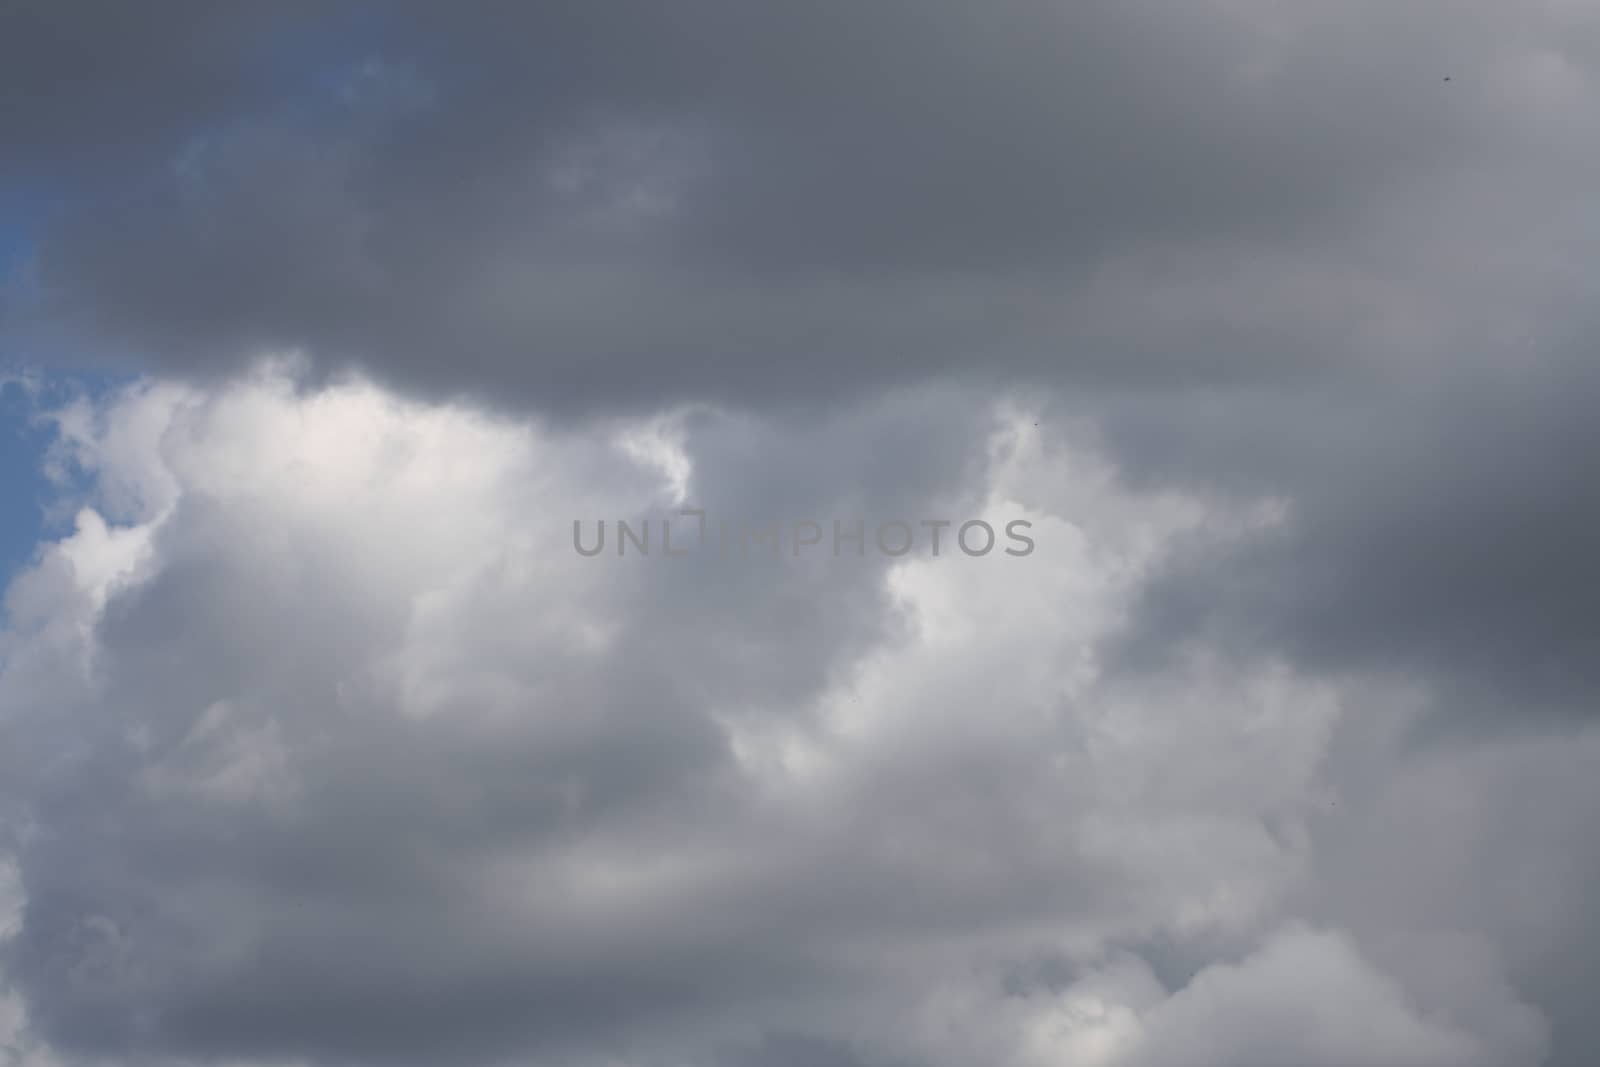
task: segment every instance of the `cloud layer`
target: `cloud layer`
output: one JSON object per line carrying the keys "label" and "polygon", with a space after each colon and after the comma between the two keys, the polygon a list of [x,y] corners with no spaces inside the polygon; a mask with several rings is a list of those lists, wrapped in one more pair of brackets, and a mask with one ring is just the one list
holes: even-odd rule
{"label": "cloud layer", "polygon": [[[1028,517],[1041,547],[1031,558],[576,558],[565,515],[648,515],[674,496],[672,479],[637,458],[638,423],[573,431],[404,400],[358,381],[303,394],[278,370],[215,392],[144,385],[61,415],[61,456],[89,478],[77,525],[12,586],[1,691],[21,910],[4,958],[34,1034],[67,1057],[329,1062],[774,1063],[790,1062],[1055,1064],[1277,1063],[1466,1064],[1539,1063],[1548,1022],[1506,983],[1510,944],[1403,891],[1413,877],[1445,877],[1500,845],[1496,826],[1463,816],[1429,828],[1438,850],[1397,858],[1361,808],[1360,763],[1333,759],[1354,746],[1391,781],[1409,759],[1392,736],[1416,702],[1384,686],[1329,685],[1273,657],[1236,659],[1206,648],[1136,677],[1109,669],[1097,651],[1128,615],[1145,578],[1186,538],[1247,539],[1283,520],[1270,499],[1243,515],[1222,499],[1127,488],[1082,431],[1042,433],[1025,411],[1001,408],[968,423],[957,477],[931,475],[912,507],[963,489],[975,515]],[[678,438],[691,497],[708,469],[726,486],[770,470],[793,439],[705,411]],[[861,423],[830,426],[836,445],[933,406],[953,416],[971,397],[897,396]],[[1395,918],[1407,933],[1471,948],[1448,970],[1387,958]],[[1355,870],[1395,863],[1375,888],[1315,873],[1329,842]],[[1562,857],[1534,848],[1524,875],[1539,885]],[[1548,774],[1547,755],[1512,769],[1511,789]],[[1479,788],[1470,775],[1433,795],[1448,808]],[[855,487],[841,480],[817,504],[836,507]],[[1492,885],[1458,897],[1505,903]]]}
{"label": "cloud layer", "polygon": [[[17,0],[0,6],[0,362],[114,373],[121,385],[38,408],[59,517],[6,594],[0,668],[0,1062],[770,1067],[1583,1066],[1594,1062],[1595,725],[1600,599],[1591,273],[1600,13],[1585,3],[950,0],[434,5],[166,4],[161,12]],[[685,506],[756,523],[843,519],[1032,521],[1034,555],[579,557],[571,521],[666,520]]]}

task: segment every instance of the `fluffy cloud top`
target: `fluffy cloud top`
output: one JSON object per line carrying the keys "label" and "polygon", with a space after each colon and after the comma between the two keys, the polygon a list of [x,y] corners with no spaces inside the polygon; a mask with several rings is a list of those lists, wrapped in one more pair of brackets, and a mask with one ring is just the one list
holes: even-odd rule
{"label": "fluffy cloud top", "polygon": [[[7,811],[20,900],[3,958],[35,1038],[73,1058],[342,1062],[779,1063],[807,1048],[808,1062],[1165,1065],[1278,1063],[1405,1065],[1536,1064],[1545,1047],[1545,1020],[1507,986],[1496,950],[1448,977],[1386,970],[1372,911],[1306,899],[1321,837],[1363,831],[1330,812],[1349,784],[1330,774],[1329,753],[1371,713],[1404,714],[1401,694],[1321,683],[1273,659],[1229,660],[1213,650],[1136,677],[1109,670],[1098,649],[1126,619],[1141,581],[1186,537],[1247,538],[1284,520],[1270,500],[1243,515],[1224,501],[1126,487],[1079,429],[1045,431],[1014,407],[957,423],[966,465],[929,473],[910,506],[964,496],[977,516],[1029,518],[1040,548],[1029,558],[576,558],[570,516],[650,514],[718,468],[720,485],[757,484],[793,441],[714,410],[681,421],[678,469],[640,461],[640,424],[564,428],[405,400],[357,380],[310,392],[273,369],[222,390],[140,385],[62,415],[61,456],[88,479],[77,525],[12,586],[0,689]],[[864,447],[879,425],[954,415],[970,398],[903,395],[821,432],[840,448]],[[844,477],[813,503],[837,506],[856,491]]]}

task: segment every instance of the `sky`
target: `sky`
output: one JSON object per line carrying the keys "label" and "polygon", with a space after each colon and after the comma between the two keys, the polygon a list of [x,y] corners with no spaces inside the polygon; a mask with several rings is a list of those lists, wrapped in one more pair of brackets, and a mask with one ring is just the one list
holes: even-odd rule
{"label": "sky", "polygon": [[3,487],[7,504],[4,523],[0,528],[0,571],[9,579],[28,558],[41,531],[42,517],[38,502],[38,464],[41,448],[30,436],[31,425],[20,385],[6,385],[0,393],[0,432],[4,432],[7,448],[0,466],[0,483]]}
{"label": "sky", "polygon": [[0,1067],[1285,1067],[1594,1067],[1599,1061],[1600,591],[1595,256],[1600,238],[1600,7],[1589,0],[992,0],[515,4],[10,1],[0,12]]}

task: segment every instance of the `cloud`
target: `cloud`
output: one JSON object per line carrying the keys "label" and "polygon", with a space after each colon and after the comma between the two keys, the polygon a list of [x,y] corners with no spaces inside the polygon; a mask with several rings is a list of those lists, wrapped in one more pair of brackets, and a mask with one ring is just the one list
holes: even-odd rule
{"label": "cloud", "polygon": [[1502,1033],[1472,1031],[1492,1021],[1461,1014],[1446,1022],[1420,1013],[1397,983],[1371,967],[1344,937],[1293,928],[1274,937],[1259,952],[1236,965],[1215,965],[1149,1013],[1132,1062],[1151,1065],[1264,1065],[1280,1063],[1286,1048],[1297,1048],[1297,1063],[1336,1065],[1456,1065],[1538,1061],[1543,1052],[1544,1022],[1526,1008],[1502,1007],[1511,1023]]}
{"label": "cloud", "polygon": [[[1395,979],[1367,965],[1342,935],[1269,935],[1313,861],[1308,832],[1326,788],[1321,760],[1344,715],[1344,695],[1279,663],[1238,667],[1203,657],[1137,680],[1106,673],[1096,653],[1146,575],[1183,531],[1253,528],[1201,496],[1129,491],[1084,437],[1040,434],[1019,409],[996,409],[959,440],[970,463],[928,477],[907,507],[977,486],[972,515],[1029,517],[1040,547],[1030,558],[762,559],[574,558],[568,516],[649,512],[685,478],[626,447],[644,428],[568,428],[407,400],[360,381],[309,391],[273,368],[222,390],[134,385],[75,423],[76,460],[94,477],[80,525],[13,585],[1,689],[14,853],[25,902],[3,956],[34,1033],[69,1056],[313,1062],[490,1062],[515,1054],[553,1063],[753,1056],[766,1063],[811,1046],[859,1063],[1053,1062],[1060,1045],[1032,974],[1088,973],[1100,958],[1162,939],[1188,946],[1263,943],[1260,961],[1195,977],[1139,1027],[1154,1058],[1207,996],[1242,997],[1241,1020],[1268,1010],[1247,1000],[1304,952],[1331,970],[1281,1011],[1315,1011],[1325,993],[1381,1020],[1347,1038],[1372,1062],[1433,1063],[1450,1051],[1494,1048],[1497,1062],[1536,1062],[1533,1021],[1492,1047],[1468,1021],[1419,1022]],[[711,410],[681,436],[688,487],[758,485],[792,440]],[[919,395],[885,401],[875,417],[835,422],[827,436],[846,451],[880,427],[960,400]],[[845,501],[871,466],[837,474],[817,505]],[[1301,1029],[1288,1023],[1256,1038],[1279,1050]],[[716,595],[685,596],[686,582],[721,585]],[[1413,1060],[1384,1060],[1392,1041]]]}
{"label": "cloud", "polygon": [[1592,449],[1579,399],[1593,389],[1586,268],[1595,159],[1581,135],[1596,105],[1592,16],[1573,4],[1262,4],[1026,3],[819,4],[756,16],[737,3],[654,6],[623,1],[573,12],[500,5],[451,12],[400,2],[331,22],[300,6],[213,5],[137,24],[79,3],[15,5],[0,67],[38,107],[8,113],[0,130],[16,148],[23,203],[53,203],[27,219],[36,286],[12,287],[0,344],[9,358],[108,361],[213,384],[245,371],[267,351],[298,350],[319,382],[353,369],[415,397],[460,399],[567,420],[716,404],[752,415],[850,409],[887,390],[1014,390],[1103,423],[1103,446],[1128,478],[1290,501],[1294,524],[1263,542],[1179,555],[1128,642],[1136,655],[1174,645],[1199,626],[1224,643],[1271,642],[1312,669],[1390,669],[1466,690],[1455,702],[1581,710],[1595,645],[1585,545],[1594,507],[1572,458]]}
{"label": "cloud", "polygon": [[[1356,3],[823,1],[771,11],[721,0],[450,8],[401,0],[332,15],[313,5],[180,4],[159,14],[20,0],[2,6],[0,126],[12,276],[0,286],[0,363],[109,367],[134,383],[45,413],[54,531],[8,588],[0,653],[1,899],[0,1051],[16,1062],[531,1062],[564,1066],[1256,1063],[1585,1065],[1591,1036],[1595,668],[1592,311],[1596,19],[1581,4]],[[578,557],[571,521],[680,520],[684,505],[751,522],[1026,518],[1039,545],[1033,556]]]}
{"label": "cloud", "polygon": [[[1205,382],[1339,372],[1417,351],[1416,316],[1472,270],[1451,262],[1458,227],[1531,226],[1526,197],[1579,216],[1587,157],[1554,168],[1591,100],[1581,12],[1562,6],[1427,5],[1109,4],[826,3],[758,15],[735,3],[654,6],[623,1],[574,12],[499,5],[443,14],[426,5],[384,4],[362,19],[327,21],[305,6],[213,5],[135,25],[82,4],[20,5],[3,64],[19,92],[43,101],[0,126],[35,182],[53,182],[69,207],[38,221],[37,256],[46,297],[10,336],[28,352],[83,342],[196,375],[248,366],[263,346],[304,348],[321,368],[361,366],[385,379],[446,396],[462,391],[552,410],[712,399],[769,404],[951,374],[1006,383]],[[1352,327],[1377,335],[1356,347]]]}
{"label": "cloud", "polygon": [[[1594,558],[1587,549],[1597,531],[1597,495],[1575,459],[1597,448],[1585,401],[1596,381],[1591,362],[1574,354],[1553,367],[1462,370],[1451,382],[1410,381],[1386,397],[1351,398],[1305,415],[1293,446],[1270,456],[1246,457],[1249,443],[1282,428],[1300,405],[1255,400],[1230,414],[1233,426],[1218,426],[1215,409],[1184,401],[1166,410],[1171,420],[1144,436],[1155,412],[1134,412],[1115,434],[1129,444],[1124,467],[1160,482],[1213,481],[1196,467],[1212,461],[1236,487],[1291,484],[1289,517],[1250,544],[1192,542],[1147,590],[1125,649],[1135,663],[1200,634],[1239,648],[1272,642],[1315,670],[1379,670],[1435,683],[1458,719],[1503,722],[1509,717],[1590,716],[1600,616]],[[1181,450],[1189,444],[1215,455],[1198,458]]]}

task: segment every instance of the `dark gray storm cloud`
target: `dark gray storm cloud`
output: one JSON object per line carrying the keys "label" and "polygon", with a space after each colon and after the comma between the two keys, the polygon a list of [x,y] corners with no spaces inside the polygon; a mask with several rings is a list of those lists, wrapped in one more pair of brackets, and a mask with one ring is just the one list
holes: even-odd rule
{"label": "dark gray storm cloud", "polygon": [[[1600,862],[1585,841],[1600,644],[1594,283],[1600,13],[1589,3],[955,0],[276,4],[0,2],[0,294],[0,363],[112,367],[165,383],[56,413],[63,503],[96,508],[14,583],[0,647],[0,1058],[475,1063],[531,1056],[543,1067],[1315,1064],[1342,1067],[1587,1067]],[[571,520],[669,514],[676,499],[755,520],[1028,512],[1057,537],[1043,576],[900,568],[881,559],[597,569],[550,553]]]}
{"label": "dark gray storm cloud", "polygon": [[1408,380],[1383,393],[1265,401],[1273,412],[1242,402],[1231,427],[1216,426],[1196,400],[1112,420],[1151,477],[1195,477],[1196,453],[1283,435],[1285,412],[1297,420],[1296,445],[1269,457],[1243,458],[1226,468],[1236,480],[1251,476],[1294,487],[1293,522],[1245,547],[1197,545],[1151,585],[1132,635],[1134,657],[1166,654],[1190,637],[1223,635],[1241,649],[1279,642],[1299,658],[1322,667],[1424,671],[1450,688],[1449,702],[1460,710],[1513,709],[1521,715],[1594,714],[1600,647],[1600,567],[1591,549],[1600,533],[1600,500],[1590,472],[1600,449],[1593,409],[1600,379],[1587,339],[1561,360],[1424,381]]}
{"label": "dark gray storm cloud", "polygon": [[201,5],[151,18],[79,4],[15,4],[8,13],[5,136],[22,182],[55,183],[60,203],[38,226],[37,298],[11,343],[54,350],[85,344],[190,372],[227,370],[269,346],[306,348],[323,367],[363,364],[400,383],[560,407],[714,397],[766,402],[949,371],[1039,383],[1282,374],[1354,360],[1335,323],[1298,321],[1322,309],[1290,305],[1230,264],[1279,258],[1287,271],[1339,271],[1342,255],[1368,255],[1374,213],[1518,146],[1525,88],[1493,65],[1508,27],[1535,34],[1528,47],[1557,48],[1575,15],[1512,16],[1492,6],[1261,6],[1019,2],[820,4],[761,11],[735,3],[468,6],[378,4],[341,18],[294,6]]}

